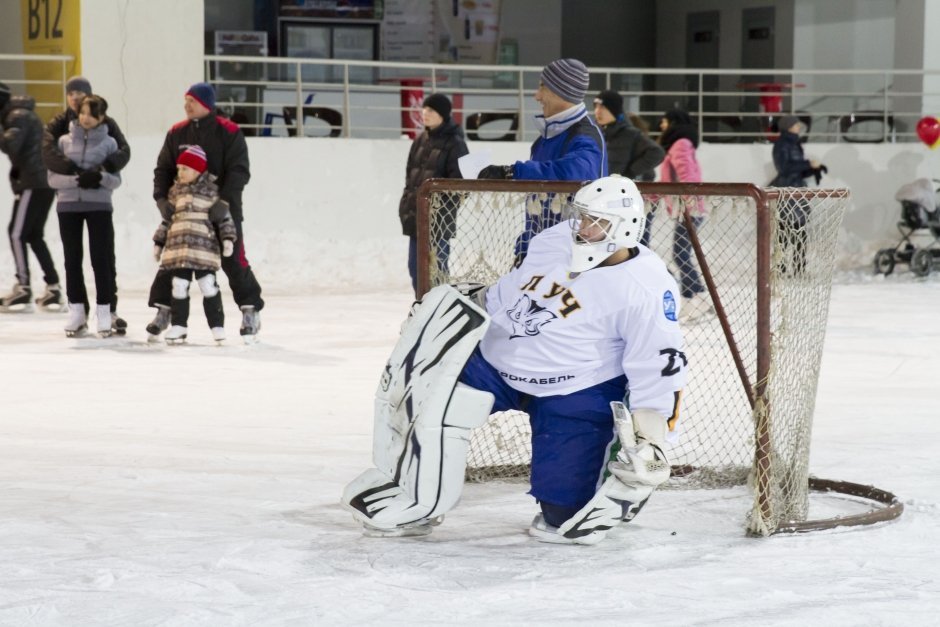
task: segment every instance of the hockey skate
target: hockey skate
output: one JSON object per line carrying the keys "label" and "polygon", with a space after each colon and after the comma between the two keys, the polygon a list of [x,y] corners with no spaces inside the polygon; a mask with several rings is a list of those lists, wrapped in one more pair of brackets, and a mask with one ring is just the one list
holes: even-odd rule
{"label": "hockey skate", "polygon": [[257,335],[261,327],[260,315],[254,306],[246,305],[241,307],[243,314],[242,322],[240,330],[240,334],[246,344],[252,344],[257,342]]}
{"label": "hockey skate", "polygon": [[64,329],[67,337],[80,337],[86,334],[87,330],[87,315],[85,309],[85,305],[81,303],[68,303],[69,319]]}
{"label": "hockey skate", "polygon": [[528,530],[529,535],[542,542],[557,544],[578,544],[585,545],[594,544],[603,539],[603,534],[588,534],[594,537],[588,538],[571,539],[566,537],[560,533],[559,528],[551,525],[544,520],[543,514],[539,513],[534,518]]}
{"label": "hockey skate", "polygon": [[96,306],[96,319],[97,321],[96,330],[100,338],[107,338],[111,336],[112,332],[112,326],[110,306],[109,304],[100,304]]}
{"label": "hockey skate", "polygon": [[111,330],[112,334],[120,336],[126,335],[127,327],[127,322],[116,313],[114,310],[111,314]]}
{"label": "hockey skate", "polygon": [[161,333],[167,330],[170,324],[170,308],[162,305],[157,305],[157,313],[154,319],[145,327],[148,334],[148,341],[154,342],[158,340]]}
{"label": "hockey skate", "polygon": [[30,287],[19,283],[15,283],[10,293],[3,296],[0,300],[0,311],[9,312],[27,312],[32,311],[32,296]]}
{"label": "hockey skate", "polygon": [[165,340],[168,345],[176,345],[183,344],[186,342],[188,331],[188,327],[177,325],[172,325],[165,336]]}
{"label": "hockey skate", "polygon": [[221,344],[226,339],[224,327],[212,327],[211,332],[212,336],[216,343]]}
{"label": "hockey skate", "polygon": [[363,523],[363,535],[367,537],[420,537],[429,535],[433,530],[433,528],[440,525],[444,519],[444,514],[430,519],[424,519],[404,525],[402,525],[390,530],[382,529]]}
{"label": "hockey skate", "polygon": [[47,285],[43,294],[35,299],[35,303],[41,308],[53,311],[62,311],[64,308],[64,302],[60,285],[56,283]]}

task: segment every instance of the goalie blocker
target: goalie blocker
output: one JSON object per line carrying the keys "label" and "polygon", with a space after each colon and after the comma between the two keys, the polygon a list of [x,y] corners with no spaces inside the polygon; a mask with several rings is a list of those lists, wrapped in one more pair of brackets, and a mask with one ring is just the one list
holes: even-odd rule
{"label": "goalie blocker", "polygon": [[365,528],[368,535],[423,535],[430,532],[431,525],[456,505],[462,491],[471,430],[485,423],[493,403],[493,394],[457,384],[458,377],[486,330],[490,320],[485,311],[463,294],[472,290],[440,286],[431,290],[413,310],[386,365],[375,397],[373,452],[374,468],[367,470],[345,487],[341,502]]}

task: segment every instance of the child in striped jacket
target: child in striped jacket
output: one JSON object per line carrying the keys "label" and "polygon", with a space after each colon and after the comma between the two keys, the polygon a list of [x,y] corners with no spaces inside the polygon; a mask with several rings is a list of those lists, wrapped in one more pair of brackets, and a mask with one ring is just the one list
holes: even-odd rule
{"label": "child in striped jacket", "polygon": [[206,154],[200,146],[192,145],[182,152],[177,160],[177,176],[166,200],[159,205],[163,219],[154,236],[154,256],[160,262],[160,271],[172,273],[172,301],[168,312],[164,306],[160,313],[169,316],[171,327],[166,336],[167,344],[180,343],[186,339],[189,310],[189,287],[194,277],[203,295],[203,307],[214,339],[220,343],[224,338],[224,312],[216,274],[221,264],[220,254],[227,257],[233,254],[236,231],[227,203],[220,199],[215,179],[207,170]]}

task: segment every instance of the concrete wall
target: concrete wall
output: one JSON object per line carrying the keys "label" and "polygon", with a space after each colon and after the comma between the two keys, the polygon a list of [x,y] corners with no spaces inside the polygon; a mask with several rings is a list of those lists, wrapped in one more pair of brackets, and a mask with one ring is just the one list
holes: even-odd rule
{"label": "concrete wall", "polygon": [[500,37],[515,39],[519,45],[519,65],[543,65],[562,56],[562,0],[502,0],[500,7]]}
{"label": "concrete wall", "polygon": [[183,96],[188,86],[203,79],[203,0],[162,0],[158,2],[128,2],[121,0],[96,0],[81,4],[82,72],[90,81],[95,92],[104,96],[109,101],[109,115],[117,121],[127,136],[136,136],[163,133],[174,123],[184,117],[182,107]]}
{"label": "concrete wall", "polygon": [[[23,40],[20,2],[7,2],[3,4],[2,13],[3,19],[0,19],[0,53],[7,54],[23,54]],[[22,62],[0,61],[0,73],[6,80],[23,80],[25,71]],[[22,93],[23,89],[18,87],[15,92]]]}
{"label": "concrete wall", "polygon": [[[563,2],[561,19],[562,31],[562,54],[566,57],[575,57],[585,62],[588,67],[656,67],[656,4],[645,0],[620,0],[614,3],[607,0],[579,0],[575,1]],[[598,22],[603,22],[605,28],[598,28]]]}
{"label": "concrete wall", "polygon": [[656,62],[659,67],[685,67],[686,14],[694,12],[709,11],[720,11],[719,67],[734,68],[742,67],[741,53],[742,43],[741,35],[742,11],[746,8],[775,7],[775,39],[774,54],[777,67],[789,67],[793,56],[792,26],[793,0],[780,0],[773,2],[766,0],[657,0],[656,5]]}
{"label": "concrete wall", "polygon": [[[395,287],[407,290],[406,239],[401,235],[397,212],[410,141],[398,140],[248,138],[253,175],[244,195],[246,244],[249,258],[266,290],[352,289]],[[899,208],[892,196],[902,183],[940,171],[940,154],[918,145],[810,144],[806,152],[829,166],[828,186],[849,186],[854,198],[844,226],[839,248],[839,264],[842,269],[867,268],[877,248],[896,243]],[[163,137],[156,136],[130,138],[134,155],[124,174],[124,185],[114,194],[117,261],[122,291],[139,292],[147,289],[157,264],[151,258],[151,235],[159,220],[151,198],[152,171]],[[773,177],[769,145],[736,145],[704,144],[698,153],[707,180],[766,183]],[[494,162],[507,163],[528,155],[527,143],[476,142],[470,150],[492,149]],[[51,215],[46,228],[47,239],[61,268],[61,250],[56,215]],[[7,244],[0,247],[0,281],[13,281],[12,261]],[[0,223],[7,224],[12,200],[8,185],[0,185]],[[33,259],[35,283],[39,282],[39,271]]]}

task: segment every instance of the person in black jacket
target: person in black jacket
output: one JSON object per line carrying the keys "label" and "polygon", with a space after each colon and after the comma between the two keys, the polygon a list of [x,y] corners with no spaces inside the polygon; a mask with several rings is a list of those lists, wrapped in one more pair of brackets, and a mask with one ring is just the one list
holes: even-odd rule
{"label": "person in black jacket", "polygon": [[[414,141],[410,149],[406,169],[405,187],[400,201],[399,212],[403,234],[409,237],[408,267],[413,287],[417,294],[417,229],[416,225],[417,209],[416,195],[419,187],[426,180],[432,178],[462,178],[458,165],[458,159],[468,153],[462,130],[451,118],[452,103],[444,94],[435,93],[424,99],[422,111],[424,130]],[[450,240],[454,234],[459,197],[448,195],[444,201],[446,205],[438,215],[438,220],[431,225],[431,237],[437,240],[437,254],[438,266],[442,272],[447,272]]]}
{"label": "person in black jacket", "polygon": [[655,177],[655,168],[663,161],[665,154],[663,148],[634,126],[624,114],[623,99],[619,93],[611,90],[604,90],[593,100],[595,118],[603,133],[608,155],[608,166],[610,174],[619,174],[635,181],[653,181]]}
{"label": "person in black jacket", "polygon": [[[66,92],[67,108],[47,123],[44,130],[42,140],[42,162],[50,172],[65,175],[75,175],[82,174],[81,169],[59,149],[58,139],[69,132],[69,126],[72,121],[77,121],[81,104],[85,97],[92,95],[92,89],[89,81],[84,76],[72,76],[66,83]],[[101,168],[110,173],[115,174],[121,171],[128,163],[131,155],[130,147],[118,124],[110,116],[105,119],[108,135],[115,139],[118,146],[118,151],[112,154],[102,163]],[[125,335],[127,326],[126,321],[119,316],[116,310],[117,306],[116,260],[112,258],[112,267],[114,271],[114,287],[110,304],[112,316],[112,334]]]}
{"label": "person in black jacket", "polygon": [[[200,146],[206,155],[207,171],[216,177],[220,198],[227,202],[236,227],[237,237],[234,254],[222,259],[221,266],[227,277],[235,300],[243,314],[240,332],[246,342],[254,342],[260,327],[260,312],[264,305],[261,295],[261,288],[246,257],[242,226],[243,217],[242,192],[250,177],[248,150],[244,135],[236,123],[215,114],[215,92],[210,84],[203,82],[192,85],[184,96],[184,108],[187,118],[176,124],[168,131],[155,168],[153,197],[160,208],[165,205],[176,174],[178,156],[190,146]],[[158,272],[151,287],[149,305],[158,309],[157,315],[146,328],[152,339],[168,328],[172,293],[172,276],[166,272]]]}
{"label": "person in black jacket", "polygon": [[[778,123],[780,134],[773,147],[772,153],[777,175],[769,185],[776,187],[806,187],[806,178],[813,175],[818,183],[827,167],[813,159],[806,159],[800,137],[802,122],[795,116],[783,116]],[[792,255],[792,268],[787,267],[786,260],[780,263],[781,271],[786,272],[790,270],[797,276],[805,271],[806,225],[810,211],[809,203],[804,199],[792,198],[779,207],[778,225],[779,243],[785,257]]]}
{"label": "person in black jacket", "polygon": [[10,294],[0,298],[0,312],[12,306],[29,306],[32,296],[27,245],[31,248],[42,268],[46,285],[45,293],[36,300],[37,304],[45,307],[62,306],[62,294],[52,257],[43,237],[44,228],[55,194],[48,184],[47,171],[41,160],[42,124],[34,110],[36,101],[30,96],[12,96],[8,87],[0,82],[0,149],[9,156],[11,163],[10,180],[14,201],[8,232],[15,265],[16,281]]}

